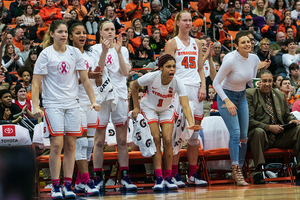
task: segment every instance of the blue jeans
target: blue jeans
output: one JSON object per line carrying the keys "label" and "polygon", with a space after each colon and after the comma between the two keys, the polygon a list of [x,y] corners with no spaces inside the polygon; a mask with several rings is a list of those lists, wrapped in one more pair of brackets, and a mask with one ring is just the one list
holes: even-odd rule
{"label": "blue jeans", "polygon": [[217,99],[217,103],[219,111],[225,123],[230,134],[229,147],[229,151],[231,160],[233,165],[238,165],[243,168],[247,147],[247,142],[239,142],[243,139],[248,139],[247,135],[249,123],[249,113],[245,90],[240,92],[236,92],[228,90],[223,90],[233,104],[237,107],[237,113],[234,117],[229,113],[225,103],[218,95]]}

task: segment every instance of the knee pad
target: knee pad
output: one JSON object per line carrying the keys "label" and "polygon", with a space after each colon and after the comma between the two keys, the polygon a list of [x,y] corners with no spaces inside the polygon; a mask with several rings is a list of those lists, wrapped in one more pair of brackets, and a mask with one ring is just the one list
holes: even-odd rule
{"label": "knee pad", "polygon": [[87,160],[87,153],[88,143],[88,139],[85,137],[80,138],[76,139],[75,157],[76,162],[78,160]]}
{"label": "knee pad", "polygon": [[91,157],[91,154],[93,150],[94,142],[94,138],[87,138],[88,142],[87,153],[87,161],[90,161]]}
{"label": "knee pad", "polygon": [[87,136],[90,137],[94,137],[95,136],[96,128],[87,128]]}
{"label": "knee pad", "polygon": [[197,146],[199,144],[198,139],[199,131],[194,131],[193,135],[191,137],[187,142],[189,145],[193,146]]}

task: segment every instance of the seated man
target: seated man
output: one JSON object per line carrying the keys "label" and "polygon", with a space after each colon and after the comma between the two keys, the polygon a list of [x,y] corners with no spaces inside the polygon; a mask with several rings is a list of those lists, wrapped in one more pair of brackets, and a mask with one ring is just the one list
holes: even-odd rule
{"label": "seated man", "polygon": [[228,10],[223,16],[223,27],[225,31],[239,31],[240,27],[242,24],[242,20],[241,15],[237,12],[235,12],[235,4],[233,0],[230,0],[228,3]]}
{"label": "seated man", "polygon": [[13,120],[13,115],[17,114],[23,111],[22,110],[17,104],[12,103],[12,96],[9,90],[5,89],[1,90],[0,91],[0,120]]}
{"label": "seated man", "polygon": [[[299,127],[300,121],[296,120],[290,112],[286,102],[285,94],[277,90],[272,89],[273,81],[272,73],[268,70],[262,70],[260,73],[261,77],[260,86],[259,88],[247,89],[246,92],[249,109],[249,116],[248,149],[252,151],[253,158],[256,169],[256,173],[254,173],[254,184],[261,184],[265,183],[261,170],[262,166],[265,164],[264,153],[267,150],[271,148],[276,148],[289,149],[294,148],[296,152],[296,156],[298,163],[298,167],[300,164],[300,155],[299,151],[300,143],[300,125]],[[281,125],[295,122],[297,126],[285,130]]]}

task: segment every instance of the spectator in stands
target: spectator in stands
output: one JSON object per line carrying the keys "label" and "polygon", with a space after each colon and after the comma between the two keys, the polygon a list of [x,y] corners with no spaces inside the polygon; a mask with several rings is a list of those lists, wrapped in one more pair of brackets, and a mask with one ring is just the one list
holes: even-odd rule
{"label": "spectator in stands", "polygon": [[129,19],[130,20],[134,20],[132,19],[137,18],[141,19],[143,8],[144,6],[142,2],[138,0],[133,0],[132,2],[127,4],[125,10],[126,14]]}
{"label": "spectator in stands", "polygon": [[253,18],[253,17],[257,17],[257,15],[252,13],[251,8],[251,4],[247,3],[244,3],[243,6],[241,18],[242,16],[242,19],[245,19],[246,16],[249,15]]}
{"label": "spectator in stands", "polygon": [[15,10],[15,12],[14,16],[17,17],[23,15],[25,7],[29,4],[28,1],[29,0],[21,0],[20,4],[19,5]]}
{"label": "spectator in stands", "polygon": [[217,61],[219,64],[220,62],[221,46],[222,47],[220,42],[214,42],[213,49],[214,53],[212,57],[213,59],[213,61]]}
{"label": "spectator in stands", "polygon": [[68,12],[71,14],[71,18],[74,20],[78,20],[78,14],[76,10],[77,9],[73,9]]}
{"label": "spectator in stands", "polygon": [[294,36],[293,28],[289,26],[287,26],[286,29],[286,39],[296,39],[292,36]]}
{"label": "spectator in stands", "polygon": [[95,9],[93,6],[90,10],[90,12],[86,15],[82,21],[83,25],[84,23],[87,29],[88,33],[88,34],[92,35],[96,35],[96,34],[98,30],[98,22],[101,20],[95,15],[94,11]]}
{"label": "spectator in stands", "polygon": [[242,9],[240,0],[235,0],[234,4],[235,2],[235,11],[239,13],[241,16],[242,12]]}
{"label": "spectator in stands", "polygon": [[292,25],[292,18],[289,16],[285,16],[283,20],[283,23],[279,24],[279,26],[277,32],[281,32],[285,33],[286,36],[286,27],[290,26],[291,27],[292,27],[293,31],[293,37],[296,38],[297,29],[296,28],[294,25]]}
{"label": "spectator in stands", "polygon": [[28,27],[33,26],[35,25],[35,21],[34,16],[35,16],[33,8],[33,6],[29,4],[25,7],[23,15],[21,16],[23,20],[23,23]]}
{"label": "spectator in stands", "polygon": [[171,14],[172,12],[171,17],[171,18],[167,20],[166,25],[167,31],[171,34],[173,33],[174,29],[175,17],[178,12],[178,10],[179,9],[176,8],[172,9]]}
{"label": "spectator in stands", "polygon": [[45,23],[50,24],[54,20],[60,20],[62,19],[62,15],[59,8],[56,8],[53,2],[53,0],[46,0],[46,6],[40,10],[39,14],[42,18]]}
{"label": "spectator in stands", "polygon": [[[2,65],[9,70],[8,71],[10,72],[14,70],[16,70],[20,67],[24,65],[21,57],[16,54],[14,50],[13,44],[9,43],[5,46],[4,56],[2,58]],[[18,79],[18,78],[14,76],[12,76],[12,79],[15,83]]]}
{"label": "spectator in stands", "polygon": [[76,9],[76,11],[78,15],[78,20],[82,21],[83,19],[87,14],[87,9],[84,7],[85,6],[80,4],[79,0],[72,0],[72,6],[69,5],[67,9],[67,13],[68,12],[73,9]]}
{"label": "spectator in stands", "polygon": [[287,53],[288,53],[287,47],[284,41],[282,41],[280,45],[281,45],[281,49],[279,50],[278,51],[275,55],[275,59],[277,63],[278,67],[278,71],[277,69],[276,73],[282,75],[280,76],[286,77],[286,70],[283,64],[282,60],[282,56]]}
{"label": "spectator in stands", "polygon": [[274,9],[274,13],[278,15],[280,18],[280,20],[283,20],[284,16],[284,12],[288,9],[286,4],[285,0],[276,0],[275,2]]}
{"label": "spectator in stands", "polygon": [[234,31],[239,31],[239,29],[242,24],[242,20],[241,15],[237,12],[235,12],[235,7],[234,2],[235,1],[231,0],[228,3],[228,10],[223,16],[223,27],[225,31],[229,31],[227,30]]}
{"label": "spectator in stands", "polygon": [[199,0],[198,3],[198,10],[203,16],[205,12],[206,13],[211,13],[217,6],[217,4],[215,0],[208,0],[210,1],[204,0]]}
{"label": "spectator in stands", "polygon": [[152,27],[151,33],[152,31],[152,36],[150,38],[150,47],[154,50],[155,54],[160,54],[160,52],[164,49],[165,45],[165,40],[160,37],[161,33],[160,35],[160,29],[154,27],[153,29]]}
{"label": "spectator in stands", "polygon": [[275,17],[275,22],[277,27],[281,22],[280,17],[274,13],[274,9],[270,7],[268,9],[267,7],[264,18],[258,18],[261,20],[259,21],[258,22],[256,18],[257,27],[258,25],[261,28],[266,24],[266,20],[269,14],[270,15],[274,15]]}
{"label": "spectator in stands", "polygon": [[[288,16],[291,17],[291,11],[290,10],[286,10],[284,13],[284,16]],[[297,20],[293,19],[292,19],[292,25],[297,26],[297,22],[296,24]],[[280,24],[279,22],[278,24]],[[276,23],[277,23],[277,22],[276,21]]]}
{"label": "spectator in stands", "polygon": [[189,36],[193,38],[200,38],[201,36],[201,32],[203,24],[203,20],[199,18],[193,22],[192,25],[191,30],[190,28]]}
{"label": "spectator in stands", "polygon": [[68,9],[69,3],[68,5],[68,0],[54,0],[57,1],[53,4],[58,8],[61,8],[62,11],[66,11],[67,7]]}
{"label": "spectator in stands", "polygon": [[20,54],[20,58],[21,56],[23,62],[24,64],[27,59],[29,55],[30,51],[30,40],[28,39],[24,39],[22,42],[23,48],[24,49]]}
{"label": "spectator in stands", "polygon": [[15,86],[17,85],[11,84],[10,85],[8,89],[10,92],[12,96],[12,99],[16,100],[17,96],[16,98],[15,90]]}
{"label": "spectator in stands", "polygon": [[281,48],[281,43],[284,42],[285,38],[285,36],[283,32],[278,32],[276,35],[276,42],[272,43],[270,46],[270,48],[274,51],[274,55],[276,55],[279,50],[280,52]]}
{"label": "spectator in stands", "polygon": [[260,41],[261,39],[261,33],[260,28],[254,25],[253,23],[253,19],[251,15],[247,15],[245,18],[244,24],[240,27],[242,31],[243,30],[248,30],[253,33],[254,36],[257,41]]}
{"label": "spectator in stands", "polygon": [[211,85],[209,85],[208,90],[208,97],[205,101],[204,99],[203,103],[204,117],[210,116],[211,114],[212,113],[219,112],[218,109],[217,105],[217,101],[214,100],[215,98],[216,93],[214,89]]}
{"label": "spectator in stands", "polygon": [[122,36],[122,46],[126,47],[128,50],[129,54],[129,58],[130,60],[134,59],[135,55],[135,52],[133,47],[130,43],[129,45],[129,38],[127,36],[127,32],[124,31],[120,33]]}
{"label": "spectator in stands", "polygon": [[254,10],[253,9],[253,13],[257,15],[258,16],[264,17],[266,10],[268,7],[268,0],[257,0],[256,2],[256,6]]}
{"label": "spectator in stands", "polygon": [[263,38],[260,42],[260,50],[258,50],[257,55],[261,61],[266,61],[264,60],[271,61],[270,67],[269,65],[268,70],[272,72],[273,75],[276,74],[276,70],[278,69],[277,64],[277,63],[273,54],[273,50],[270,49],[270,40],[267,38]]}
{"label": "spectator in stands", "polygon": [[[271,148],[295,148],[297,161],[300,161],[299,152],[299,126],[284,130],[284,128],[280,125],[291,123],[295,123],[299,125],[299,121],[295,119],[288,109],[285,96],[282,92],[272,89],[273,79],[271,72],[265,70],[261,72],[261,82],[259,88],[247,89],[246,92],[249,109],[249,121],[248,146],[252,153],[256,172],[254,175],[254,184],[264,184],[265,182],[261,170],[265,164],[264,153],[267,150]],[[266,109],[261,109],[267,106],[276,112],[274,113],[270,112]]]}
{"label": "spectator in stands", "polygon": [[[26,99],[27,95],[27,91],[26,87],[22,84],[17,84],[15,87],[15,91],[17,98],[18,99],[12,101],[21,108],[26,114],[24,115],[30,119],[34,119],[35,117],[32,112],[33,112],[33,109],[31,100],[28,100]],[[29,72],[25,72],[23,73],[27,73]]]}
{"label": "spectator in stands", "polygon": [[136,18],[132,20],[131,27],[134,29],[136,37],[140,37],[141,35],[141,37],[148,36],[148,34],[147,29],[143,28],[142,24],[140,19]]}
{"label": "spectator in stands", "polygon": [[136,48],[138,48],[140,46],[141,42],[141,37],[136,37],[134,29],[131,27],[127,28],[126,30],[129,41],[129,44],[131,44],[134,50],[135,53]]}
{"label": "spectator in stands", "polygon": [[147,26],[148,35],[151,37],[152,33],[150,32],[152,32],[152,28],[155,28],[153,27],[160,29],[160,37],[164,39],[168,36],[168,32],[166,26],[161,23],[160,20],[160,15],[156,13],[152,15],[152,20],[150,24],[150,25]]}
{"label": "spectator in stands", "polygon": [[19,106],[13,103],[12,102],[12,96],[9,90],[5,89],[4,90],[0,90],[0,105],[1,103],[0,110],[0,120],[14,120],[13,115],[20,113],[22,110]]}
{"label": "spectator in stands", "polygon": [[24,65],[25,67],[29,67],[33,70],[35,66],[35,63],[37,59],[37,53],[36,49],[32,49],[29,54],[27,59],[26,60]]}
{"label": "spectator in stands", "polygon": [[22,40],[24,37],[24,32],[22,28],[16,28],[15,32],[15,36],[13,38],[13,44],[20,49],[21,53],[24,49],[22,44]]}
{"label": "spectator in stands", "polygon": [[293,104],[295,100],[295,99],[299,98],[299,94],[298,96],[295,96],[295,89],[292,85],[291,87],[291,82],[289,78],[283,78],[280,84],[280,91],[281,91],[286,94],[287,104],[288,104],[290,111],[291,109]]}
{"label": "spectator in stands", "polygon": [[126,20],[125,19],[125,11],[121,6],[121,1],[119,0],[113,0],[113,6],[115,10],[116,16],[122,21]]}
{"label": "spectator in stands", "polygon": [[281,75],[277,74],[273,76],[273,88],[279,90],[280,90],[280,84],[283,78]]}
{"label": "spectator in stands", "polygon": [[300,61],[300,55],[296,53],[298,46],[298,45],[293,39],[289,39],[285,41],[285,45],[287,46],[288,52],[289,53],[283,54],[282,59],[283,66],[285,67],[285,74],[281,74],[284,78],[287,77],[289,77],[288,72],[289,74],[289,66],[293,63],[299,63]]}
{"label": "spectator in stands", "polygon": [[[92,0],[88,0],[84,5],[86,8],[88,13],[89,11],[90,13],[90,10],[93,6],[95,9],[95,14],[99,14],[99,16],[103,14],[105,9],[105,7],[103,6],[101,1]],[[98,10],[96,10],[96,7],[98,7]],[[97,4],[98,1],[98,6]]]}
{"label": "spectator in stands", "polygon": [[223,16],[225,13],[224,9],[225,7],[225,1],[223,0],[219,0],[215,1],[217,2],[217,8],[211,12],[210,19],[212,23],[213,24],[217,24],[219,22],[223,22]]}
{"label": "spectator in stands", "polygon": [[114,8],[111,6],[107,6],[104,12],[104,16],[103,19],[107,19],[113,23],[115,25],[116,33],[117,34],[119,33],[119,29],[123,27],[120,22],[119,18],[116,17],[116,13],[114,12]]}
{"label": "spectator in stands", "polygon": [[250,37],[251,47],[250,53],[252,53],[256,54],[259,49],[259,42],[255,40],[254,35],[253,33],[249,31],[248,34],[249,39]]}
{"label": "spectator in stands", "polygon": [[261,29],[262,36],[263,38],[267,38],[271,40],[270,41],[274,42],[276,41],[276,37],[277,29],[275,25],[275,16],[270,14],[270,16],[269,14],[266,20],[267,24]]}
{"label": "spectator in stands", "polygon": [[297,20],[299,20],[300,18],[299,19],[300,13],[300,1],[296,1],[295,4],[295,10],[292,11],[291,14],[292,19]]}
{"label": "spectator in stands", "polygon": [[[9,43],[13,44],[13,37],[11,34],[7,34],[7,43]],[[13,47],[14,45],[14,50],[18,56],[19,55],[20,55],[21,52],[19,48],[17,48],[14,44]],[[4,55],[6,44],[5,44],[3,48],[3,50],[2,57]]]}
{"label": "spectator in stands", "polygon": [[135,54],[135,60],[149,60],[154,58],[154,52],[151,48],[149,42],[149,37],[143,37],[141,43],[140,47],[136,49]]}
{"label": "spectator in stands", "polygon": [[292,63],[289,67],[289,73],[291,85],[292,86],[296,88],[298,88],[300,85],[300,72],[299,65],[296,63]]}
{"label": "spectator in stands", "polygon": [[161,1],[159,0],[153,0],[151,4],[152,6],[152,13],[151,11],[152,18],[153,20],[153,15],[155,14],[159,14],[160,19],[160,23],[164,25],[166,25],[167,20],[171,17],[171,13],[169,9],[161,6]]}
{"label": "spectator in stands", "polygon": [[[44,23],[43,19],[42,18],[38,13],[36,16],[35,14],[35,25],[30,27],[29,29],[29,33],[28,35],[30,40],[37,43],[41,43],[43,39],[43,37],[46,32],[48,28],[48,25]],[[43,34],[40,33],[43,32]],[[44,31],[41,31],[42,30]],[[38,33],[40,34],[37,34]]]}
{"label": "spectator in stands", "polygon": [[16,27],[15,28],[10,30],[10,32],[13,36],[14,35],[16,28],[20,27],[22,23],[23,25],[24,23],[24,21],[22,17],[20,16],[19,16],[15,18]]}
{"label": "spectator in stands", "polygon": [[15,18],[15,11],[16,9],[19,5],[21,1],[22,0],[17,0],[15,1],[10,3],[9,11],[10,11],[12,18]]}
{"label": "spectator in stands", "polygon": [[152,18],[150,14],[150,9],[147,7],[143,7],[143,13],[141,17],[141,19],[143,27],[147,27],[151,22],[151,18]]}
{"label": "spectator in stands", "polygon": [[[2,23],[7,24],[11,23],[12,21],[12,17],[10,13],[6,7],[4,5],[2,1],[3,0],[0,0],[0,16],[3,16],[1,17]],[[11,4],[14,3],[13,1]]]}
{"label": "spectator in stands", "polygon": [[63,17],[63,21],[67,23],[72,19],[72,17],[70,13],[65,13]]}

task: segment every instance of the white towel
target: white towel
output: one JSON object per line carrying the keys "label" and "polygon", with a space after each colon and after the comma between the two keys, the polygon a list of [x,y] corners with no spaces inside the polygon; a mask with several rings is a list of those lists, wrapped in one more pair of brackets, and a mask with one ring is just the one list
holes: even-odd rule
{"label": "white towel", "polygon": [[104,68],[104,70],[102,78],[102,85],[97,88],[98,94],[97,96],[96,94],[96,99],[97,103],[101,105],[103,102],[107,102],[107,103],[111,104],[112,108],[112,110],[116,110],[117,102],[116,94],[115,93],[112,85],[109,76],[108,72],[106,68]]}
{"label": "white towel", "polygon": [[133,122],[133,128],[132,141],[133,141],[135,145],[139,146],[140,151],[143,156],[146,157],[150,157],[155,154],[156,150],[156,148],[151,132],[150,128],[146,120],[143,116],[142,114],[138,114],[137,118],[135,121],[132,117],[132,111],[130,111],[128,115],[132,120]]}

